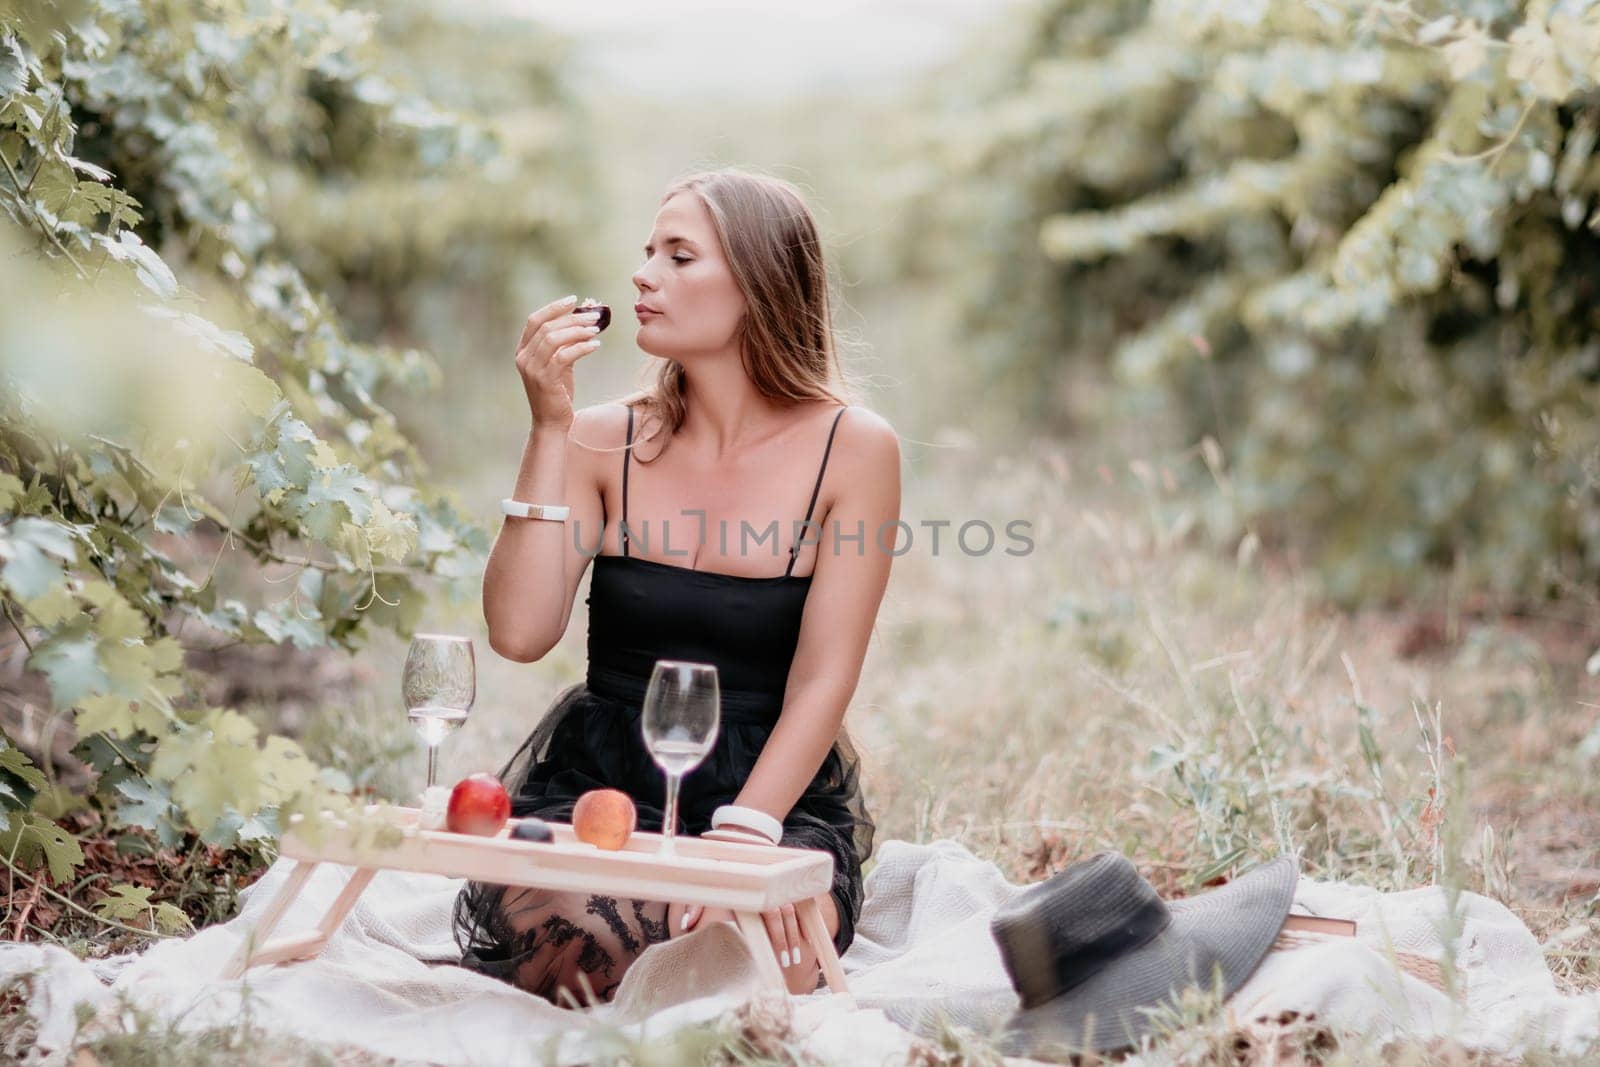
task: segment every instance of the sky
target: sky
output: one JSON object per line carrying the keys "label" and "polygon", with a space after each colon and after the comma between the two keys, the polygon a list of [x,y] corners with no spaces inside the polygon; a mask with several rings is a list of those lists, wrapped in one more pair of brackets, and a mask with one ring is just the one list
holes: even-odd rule
{"label": "sky", "polygon": [[909,72],[946,57],[975,25],[993,21],[1022,0],[806,0],[802,3],[771,0],[601,0],[585,5],[549,0],[480,0],[480,6],[546,21],[580,42],[578,74],[606,80],[608,90],[642,92],[654,97],[703,96],[738,86],[740,96],[779,96],[819,85],[850,84],[866,93],[890,89]]}

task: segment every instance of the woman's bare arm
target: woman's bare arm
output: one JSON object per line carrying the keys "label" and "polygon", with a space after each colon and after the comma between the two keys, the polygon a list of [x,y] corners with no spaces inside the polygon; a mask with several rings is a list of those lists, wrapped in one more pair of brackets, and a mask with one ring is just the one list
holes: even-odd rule
{"label": "woman's bare arm", "polygon": [[626,411],[619,403],[584,408],[574,414],[571,431],[534,427],[528,435],[512,498],[531,503],[566,504],[571,510],[566,523],[506,517],[490,553],[484,573],[482,600],[490,647],[500,655],[518,662],[537,662],[555,646],[566,631],[577,589],[591,557],[598,551],[604,524],[598,458],[618,456],[615,452],[597,453],[582,445],[622,444]]}
{"label": "woman's bare arm", "polygon": [[[842,418],[826,478],[840,488],[824,520],[812,584],[807,595],[796,654],[789,672],[782,714],[735,802],[784,820],[816,774],[835,739],[857,685],[873,625],[887,584],[893,558],[886,549],[896,547],[901,499],[899,440],[886,420],[864,408],[853,408]],[[859,541],[853,540],[858,529],[864,534]]]}
{"label": "woman's bare arm", "polygon": [[598,312],[574,309],[575,294],[541,306],[528,317],[516,346],[514,364],[528,401],[531,425],[511,498],[528,503],[568,506],[572,510],[566,522],[506,516],[485,567],[482,598],[491,649],[508,658],[528,663],[545,655],[564,634],[573,596],[587,560],[575,542],[574,531],[597,530],[601,504],[591,465],[584,461],[577,447],[583,424],[573,406],[575,363],[599,348]]}

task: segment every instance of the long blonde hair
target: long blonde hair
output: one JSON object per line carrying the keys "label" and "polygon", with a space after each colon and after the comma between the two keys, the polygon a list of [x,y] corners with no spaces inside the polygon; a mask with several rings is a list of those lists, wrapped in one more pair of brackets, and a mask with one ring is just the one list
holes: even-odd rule
{"label": "long blonde hair", "polygon": [[[842,367],[832,319],[828,272],[816,222],[799,188],[786,180],[734,167],[692,173],[670,183],[659,203],[663,204],[682,191],[697,194],[708,208],[722,251],[747,304],[736,333],[743,367],[760,394],[774,401],[792,403],[828,399],[843,404],[855,403],[855,390]],[[654,422],[656,428],[642,440],[652,440],[664,431],[669,439],[683,423],[686,412],[684,365],[661,359],[654,382],[618,401],[639,407],[645,422]]]}

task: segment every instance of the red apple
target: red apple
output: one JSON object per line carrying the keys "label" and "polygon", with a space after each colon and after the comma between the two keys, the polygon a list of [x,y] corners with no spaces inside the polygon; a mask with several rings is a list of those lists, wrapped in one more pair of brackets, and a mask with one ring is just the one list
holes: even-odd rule
{"label": "red apple", "polygon": [[510,799],[499,778],[484,772],[479,772],[462,779],[453,788],[448,802],[446,822],[448,831],[483,836],[492,836],[498,833],[510,814]]}

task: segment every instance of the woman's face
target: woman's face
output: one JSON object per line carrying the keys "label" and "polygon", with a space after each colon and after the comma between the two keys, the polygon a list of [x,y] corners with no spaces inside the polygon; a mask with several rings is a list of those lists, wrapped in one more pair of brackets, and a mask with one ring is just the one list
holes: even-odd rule
{"label": "woman's face", "polygon": [[638,347],[649,354],[681,362],[731,347],[739,322],[745,311],[745,302],[717,240],[709,211],[698,195],[688,191],[674,195],[659,209],[645,253],[645,262],[633,276],[640,303],[653,311],[639,311]]}

